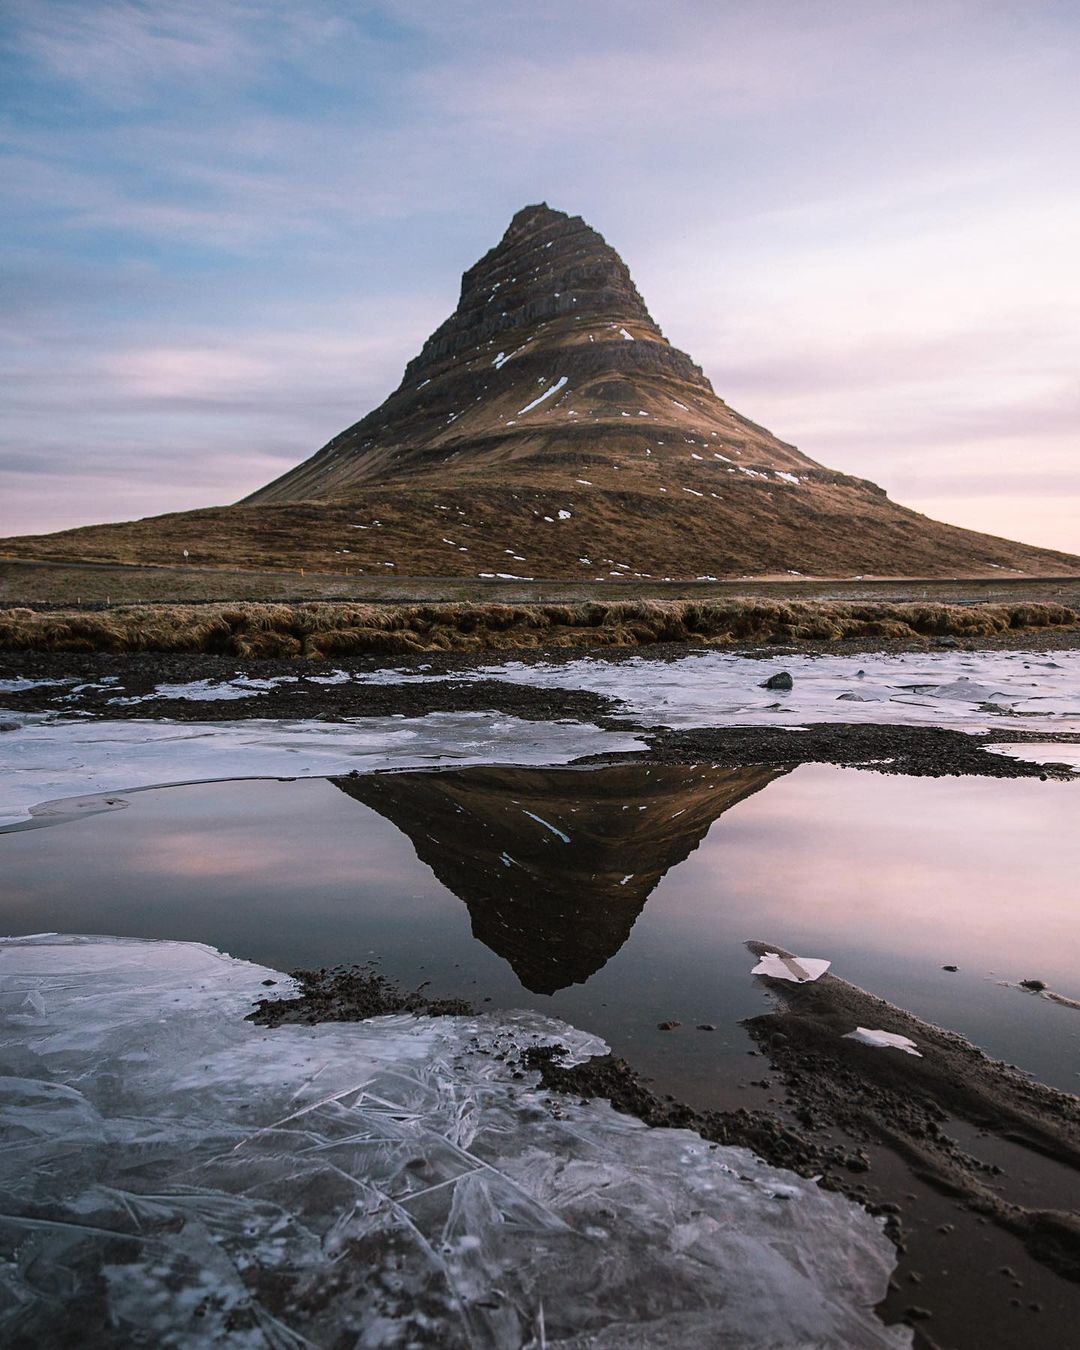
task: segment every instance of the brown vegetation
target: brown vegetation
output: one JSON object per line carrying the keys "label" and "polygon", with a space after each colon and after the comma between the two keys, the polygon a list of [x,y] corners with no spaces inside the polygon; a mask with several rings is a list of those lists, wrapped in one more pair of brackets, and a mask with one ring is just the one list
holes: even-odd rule
{"label": "brown vegetation", "polygon": [[569,604],[285,604],[141,605],[94,612],[15,609],[0,613],[0,649],[29,651],[214,653],[249,658],[323,658],[374,654],[398,655],[428,651],[512,650],[545,647],[626,646],[687,642],[710,645],[744,642],[832,641],[862,638],[911,640],[947,636],[976,639],[1019,629],[1068,626],[1080,623],[1079,611],[1052,602],[974,605],[737,601],[639,601]]}

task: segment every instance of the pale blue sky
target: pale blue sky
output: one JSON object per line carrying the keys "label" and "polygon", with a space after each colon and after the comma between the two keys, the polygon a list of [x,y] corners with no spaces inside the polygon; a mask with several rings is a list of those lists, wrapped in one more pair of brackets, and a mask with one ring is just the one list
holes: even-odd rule
{"label": "pale blue sky", "polygon": [[619,0],[386,0],[6,0],[0,20],[0,117],[4,162],[0,533],[38,530],[234,500],[298,461],[382,400],[432,328],[454,307],[461,271],[496,242],[516,208],[539,199],[588,219],[623,255],[664,332],[701,362],[721,397],[821,461],[882,483],[896,499],[953,522],[1080,551],[1080,180],[1080,5],[1036,0]]}

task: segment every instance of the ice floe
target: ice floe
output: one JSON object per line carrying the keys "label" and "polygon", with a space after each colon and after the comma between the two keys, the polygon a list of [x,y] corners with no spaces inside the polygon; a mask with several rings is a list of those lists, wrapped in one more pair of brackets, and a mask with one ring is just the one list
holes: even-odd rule
{"label": "ice floe", "polygon": [[1025,761],[1047,765],[1068,767],[1073,773],[1080,773],[1080,743],[1056,742],[1044,742],[1042,743],[1009,743],[991,744],[983,747],[989,752],[1008,756]]}
{"label": "ice floe", "polygon": [[120,793],[151,786],[229,778],[321,776],[385,768],[488,764],[561,764],[586,754],[646,748],[639,738],[575,722],[545,723],[489,713],[435,713],[413,719],[374,717],[331,723],[311,720],[263,719],[209,723],[177,723],[164,720],[98,721],[54,721],[41,717],[17,719],[15,730],[0,735],[0,827],[31,814],[57,820],[65,816],[63,798]]}
{"label": "ice floe", "polygon": [[869,1029],[857,1026],[854,1031],[845,1034],[844,1039],[852,1039],[876,1048],[895,1049],[916,1057],[923,1057],[913,1040],[901,1035],[878,1029]]}
{"label": "ice floe", "polygon": [[831,965],[831,961],[825,959],[784,956],[776,953],[765,953],[750,973],[798,983],[812,982],[824,975]]}
{"label": "ice floe", "polygon": [[[819,656],[786,653],[783,662],[794,678],[792,691],[759,690],[756,686],[776,669],[776,659],[743,657],[723,652],[694,653],[666,662],[642,656],[614,662],[588,657],[557,663],[510,662],[489,665],[472,673],[475,678],[512,680],[543,688],[584,689],[624,701],[627,714],[647,724],[681,727],[831,722],[940,726],[975,732],[1005,727],[1080,732],[1080,653],[936,652],[895,655]],[[383,671],[363,677],[377,682],[399,682],[404,673]]]}
{"label": "ice floe", "polygon": [[157,685],[153,692],[146,695],[126,697],[118,696],[107,701],[112,705],[130,705],[149,700],[179,699],[189,701],[207,701],[234,700],[265,694],[281,685],[297,683],[299,677],[287,675],[262,679],[239,676],[226,680],[205,679],[180,683],[164,683]]}
{"label": "ice floe", "polygon": [[884,1295],[896,1255],[878,1220],[834,1191],[766,1165],[746,1150],[709,1145],[687,1130],[651,1129],[602,1102],[562,1098],[553,1110],[532,1073],[516,1080],[505,1055],[530,1044],[560,1042],[578,1059],[604,1050],[597,1039],[535,1012],[427,1020],[395,1015],[363,1023],[263,1028],[243,1020],[268,978],[290,992],[283,976],[196,944],[42,936],[0,944],[0,1068],[6,1074],[3,1113],[15,1144],[0,1154],[1,1334],[11,1344],[86,1344],[100,1328],[118,1342],[196,1347],[403,1346],[647,1345],[657,1350],[713,1345],[776,1350],[813,1345],[909,1346],[910,1329],[883,1326],[871,1309]]}

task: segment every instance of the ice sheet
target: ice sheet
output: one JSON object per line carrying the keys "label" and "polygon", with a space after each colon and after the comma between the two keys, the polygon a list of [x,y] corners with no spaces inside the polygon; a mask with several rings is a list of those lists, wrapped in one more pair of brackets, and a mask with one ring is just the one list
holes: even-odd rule
{"label": "ice sheet", "polygon": [[[416,719],[360,718],[334,723],[305,720],[252,720],[198,724],[163,721],[60,721],[13,715],[18,729],[0,734],[0,826],[24,818],[30,809],[65,798],[117,793],[153,785],[243,777],[293,777],[448,764],[561,764],[590,753],[642,749],[645,743],[631,735],[604,731],[591,724],[571,722],[543,723],[489,713],[439,713]],[[53,819],[64,813],[53,809]]]}
{"label": "ice sheet", "polygon": [[1013,757],[1021,760],[1047,765],[1063,765],[1069,767],[1073,772],[1080,773],[1080,743],[1054,742],[1014,743],[989,744],[984,748],[989,752]]}
{"label": "ice sheet", "polygon": [[8,1145],[0,1155],[0,1334],[7,1343],[270,1347],[331,1346],[548,1347],[706,1347],[907,1346],[911,1332],[880,1325],[870,1308],[884,1294],[895,1255],[877,1220],[835,1193],[761,1163],[745,1150],[714,1147],[687,1131],[651,1129],[599,1102],[549,1101],[531,1074],[516,1081],[502,1055],[524,1044],[558,1040],[580,1056],[600,1050],[597,1040],[533,1012],[431,1020],[398,1016],[363,1023],[263,1029],[241,1019],[270,978],[288,993],[284,977],[195,944],[44,936],[0,944],[0,1056]]}
{"label": "ice sheet", "polygon": [[[588,657],[557,664],[514,661],[486,666],[471,673],[472,678],[503,679],[545,688],[585,689],[625,701],[627,714],[647,724],[681,727],[839,722],[941,726],[974,732],[1006,727],[1080,732],[1080,653],[952,652],[895,655],[815,656],[800,654],[750,658],[719,651],[690,654],[667,662],[638,656],[613,661]],[[356,676],[361,682],[396,683],[403,680],[471,677],[460,673],[444,677],[385,670]],[[795,685],[790,691],[759,689],[761,682],[782,669],[791,672]]]}

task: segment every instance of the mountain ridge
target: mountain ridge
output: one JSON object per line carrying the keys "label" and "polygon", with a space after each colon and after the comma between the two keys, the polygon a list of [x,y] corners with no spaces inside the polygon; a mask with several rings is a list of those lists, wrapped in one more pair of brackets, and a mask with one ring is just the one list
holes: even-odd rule
{"label": "mountain ridge", "polygon": [[693,358],[673,347],[652,318],[622,258],[584,221],[540,203],[519,210],[497,244],[464,273],[457,306],[423,344],[389,397],[298,465],[233,505],[0,542],[10,556],[99,561],[288,568],[368,575],[614,581],[624,578],[664,581],[793,574],[807,576],[985,576],[1002,571],[1041,575],[1080,573],[1080,557],[941,524],[891,501],[877,484],[819,463],[725,403]]}

